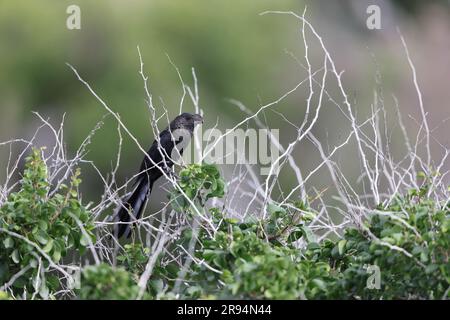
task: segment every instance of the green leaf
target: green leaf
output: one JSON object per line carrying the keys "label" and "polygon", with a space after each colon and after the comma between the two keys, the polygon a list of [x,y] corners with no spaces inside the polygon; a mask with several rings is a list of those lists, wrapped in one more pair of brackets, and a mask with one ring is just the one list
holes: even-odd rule
{"label": "green leaf", "polygon": [[429,265],[425,268],[425,272],[426,274],[430,274],[437,270],[439,267],[439,266],[435,264],[431,264]]}
{"label": "green leaf", "polygon": [[14,245],[14,241],[11,237],[7,237],[3,242],[4,247],[7,249],[12,248]]}
{"label": "green leaf", "polygon": [[36,268],[38,265],[38,263],[36,259],[32,259],[31,261],[30,259],[30,265],[32,268]]}
{"label": "green leaf", "polygon": [[43,220],[40,220],[39,223],[39,228],[45,231],[47,231],[48,227],[48,225],[47,221]]}
{"label": "green leaf", "polygon": [[43,282],[40,287],[39,291],[39,295],[40,295],[42,299],[47,300],[49,296],[49,290],[45,283],[46,282]]}
{"label": "green leaf", "polygon": [[302,228],[304,232],[306,238],[308,242],[316,242],[316,238],[314,234],[309,227],[305,226],[302,226]]}
{"label": "green leaf", "polygon": [[285,213],[285,209],[273,203],[269,203],[271,204],[268,204],[268,211],[270,214],[276,216],[274,217],[278,217],[280,216],[279,213]]}
{"label": "green leaf", "polygon": [[60,250],[55,248],[52,254],[52,258],[56,263],[60,261],[59,260],[61,259],[61,252]]}
{"label": "green leaf", "polygon": [[20,259],[20,255],[18,250],[16,249],[12,252],[11,257],[15,264],[19,263]]}
{"label": "green leaf", "polygon": [[318,287],[322,290],[325,291],[326,289],[326,284],[323,280],[319,279],[313,279],[312,282]]}
{"label": "green leaf", "polygon": [[425,263],[428,262],[428,256],[426,252],[424,251],[423,250],[420,254],[420,260]]}
{"label": "green leaf", "polygon": [[343,255],[345,251],[345,246],[347,242],[347,240],[343,239],[338,242],[338,249],[339,255]]}
{"label": "green leaf", "polygon": [[156,280],[151,280],[150,283],[151,288],[156,292],[162,292],[164,288],[164,282],[160,279],[154,279]]}
{"label": "green leaf", "polygon": [[307,248],[309,250],[316,250],[321,248],[320,244],[319,244],[315,242],[310,242],[312,243],[308,243]]}
{"label": "green leaf", "polygon": [[43,246],[43,251],[47,253],[48,253],[52,250],[54,241],[53,239],[50,239],[44,247]]}
{"label": "green leaf", "polygon": [[39,230],[35,235],[36,240],[42,244],[43,245],[44,245],[48,242],[49,238],[47,233],[43,230]]}
{"label": "green leaf", "polygon": [[302,226],[295,226],[291,231],[288,237],[288,241],[290,242],[294,242],[298,240],[304,235],[304,231],[302,228]]}
{"label": "green leaf", "polygon": [[80,240],[80,244],[86,247],[88,246],[90,242],[90,238],[83,233],[83,234]]}

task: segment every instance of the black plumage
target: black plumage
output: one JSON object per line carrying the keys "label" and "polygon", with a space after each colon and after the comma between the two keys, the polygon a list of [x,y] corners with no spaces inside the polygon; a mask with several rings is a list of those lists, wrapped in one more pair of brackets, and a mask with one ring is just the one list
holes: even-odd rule
{"label": "black plumage", "polygon": [[[159,139],[154,141],[141,164],[140,172],[136,178],[134,185],[136,186],[132,194],[124,201],[116,214],[116,221],[121,222],[115,225],[114,233],[117,238],[124,236],[129,237],[131,233],[131,229],[132,221],[140,218],[148,198],[152,190],[154,184],[163,174],[162,170],[169,173],[170,169],[173,165],[173,152],[182,154],[183,150],[182,146],[186,145],[188,141],[186,140],[192,137],[195,125],[203,122],[203,118],[197,114],[183,113],[175,118],[166,129],[160,132]],[[173,149],[177,146],[176,150]]]}

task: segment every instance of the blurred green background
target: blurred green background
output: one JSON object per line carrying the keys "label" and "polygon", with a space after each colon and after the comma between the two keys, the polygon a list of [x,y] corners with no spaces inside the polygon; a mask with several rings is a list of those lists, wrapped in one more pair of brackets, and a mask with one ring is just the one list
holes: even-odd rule
{"label": "blurred green background", "polygon": [[[304,54],[298,21],[289,16],[258,15],[265,10],[287,10],[301,13],[307,4],[307,17],[322,35],[339,68],[346,70],[343,80],[361,120],[369,110],[375,84],[376,64],[381,70],[386,98],[395,93],[413,135],[416,126],[409,116],[419,118],[416,95],[396,27],[400,28],[407,41],[415,63],[433,128],[449,116],[450,34],[449,1],[310,1],[284,0],[232,1],[207,0],[183,1],[14,1],[0,0],[0,142],[15,138],[30,138],[40,123],[30,111],[37,111],[57,126],[65,113],[65,140],[70,155],[75,150],[106,112],[68,68],[66,62],[72,64],[97,92],[121,117],[145,147],[153,140],[150,128],[142,80],[138,73],[139,61],[136,46],[140,46],[156,104],[168,108],[171,118],[177,114],[182,90],[176,73],[167,56],[178,66],[185,81],[192,85],[191,68],[195,68],[199,82],[200,104],[205,112],[206,126],[213,126],[219,118],[219,128],[229,128],[244,115],[228,102],[229,97],[239,100],[255,111],[260,105],[276,99],[305,77],[306,73],[286,51],[302,60]],[[118,140],[116,121],[109,117],[93,139],[88,156],[105,175],[110,170],[115,160]],[[348,133],[348,123],[332,108],[324,110],[314,133],[330,145],[337,143]],[[290,97],[277,109],[297,125],[303,120],[307,89],[303,88]],[[131,176],[140,164],[141,155],[134,143],[124,136],[122,163],[119,173],[119,179]],[[285,145],[294,137],[295,129],[289,128],[278,114],[269,111],[265,115],[272,128],[279,128],[282,141]],[[312,147],[306,144],[298,147],[295,154],[306,174],[318,163]],[[84,175],[85,197],[94,201],[101,191],[101,182],[91,168]],[[381,7],[382,29],[371,31],[366,28],[366,9],[369,4],[377,4]],[[66,25],[66,9],[71,3],[81,7],[81,30],[67,30]],[[432,132],[447,146],[450,132],[445,123]],[[0,152],[0,177],[3,182],[9,147],[1,147]],[[319,189],[329,183],[325,176],[318,175],[311,183]],[[50,133],[38,138],[41,145],[52,144]],[[358,165],[357,159],[347,159],[342,160],[350,169]],[[287,186],[296,184],[287,172],[284,178]],[[312,47],[312,61],[321,63],[323,56],[316,56]],[[438,157],[443,150],[436,147],[433,151]],[[395,136],[391,143],[398,143]]]}

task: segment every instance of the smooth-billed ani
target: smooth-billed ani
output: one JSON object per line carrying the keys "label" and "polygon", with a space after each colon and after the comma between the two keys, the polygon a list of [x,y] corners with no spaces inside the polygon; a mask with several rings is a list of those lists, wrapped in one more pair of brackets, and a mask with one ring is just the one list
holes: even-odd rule
{"label": "smooth-billed ani", "polygon": [[[123,202],[116,215],[116,221],[121,222],[115,225],[114,234],[117,238],[124,236],[129,237],[131,233],[131,229],[132,221],[139,219],[152,189],[154,182],[162,176],[164,172],[170,173],[170,169],[173,165],[174,155],[181,155],[183,151],[183,147],[185,147],[192,136],[196,125],[203,122],[203,118],[197,114],[183,113],[175,118],[166,129],[159,133],[159,140],[154,141],[149,150],[141,165],[140,171],[136,178],[134,185],[136,186],[132,194]],[[174,151],[175,145],[177,147]]]}

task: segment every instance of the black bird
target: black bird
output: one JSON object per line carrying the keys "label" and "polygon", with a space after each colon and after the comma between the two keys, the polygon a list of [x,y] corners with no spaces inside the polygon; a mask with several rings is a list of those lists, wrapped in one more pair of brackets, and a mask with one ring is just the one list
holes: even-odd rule
{"label": "black bird", "polygon": [[[129,237],[131,233],[131,220],[139,219],[142,213],[143,209],[152,189],[154,182],[163,175],[163,171],[170,174],[170,169],[173,165],[173,161],[177,154],[181,155],[183,151],[193,134],[195,126],[203,122],[203,118],[198,114],[183,113],[175,118],[166,129],[160,132],[159,139],[154,141],[141,164],[140,172],[136,178],[135,183],[136,187],[131,195],[122,204],[116,215],[116,221],[122,222],[115,225],[114,235],[118,238],[124,236]],[[174,151],[175,145],[177,147]]]}

